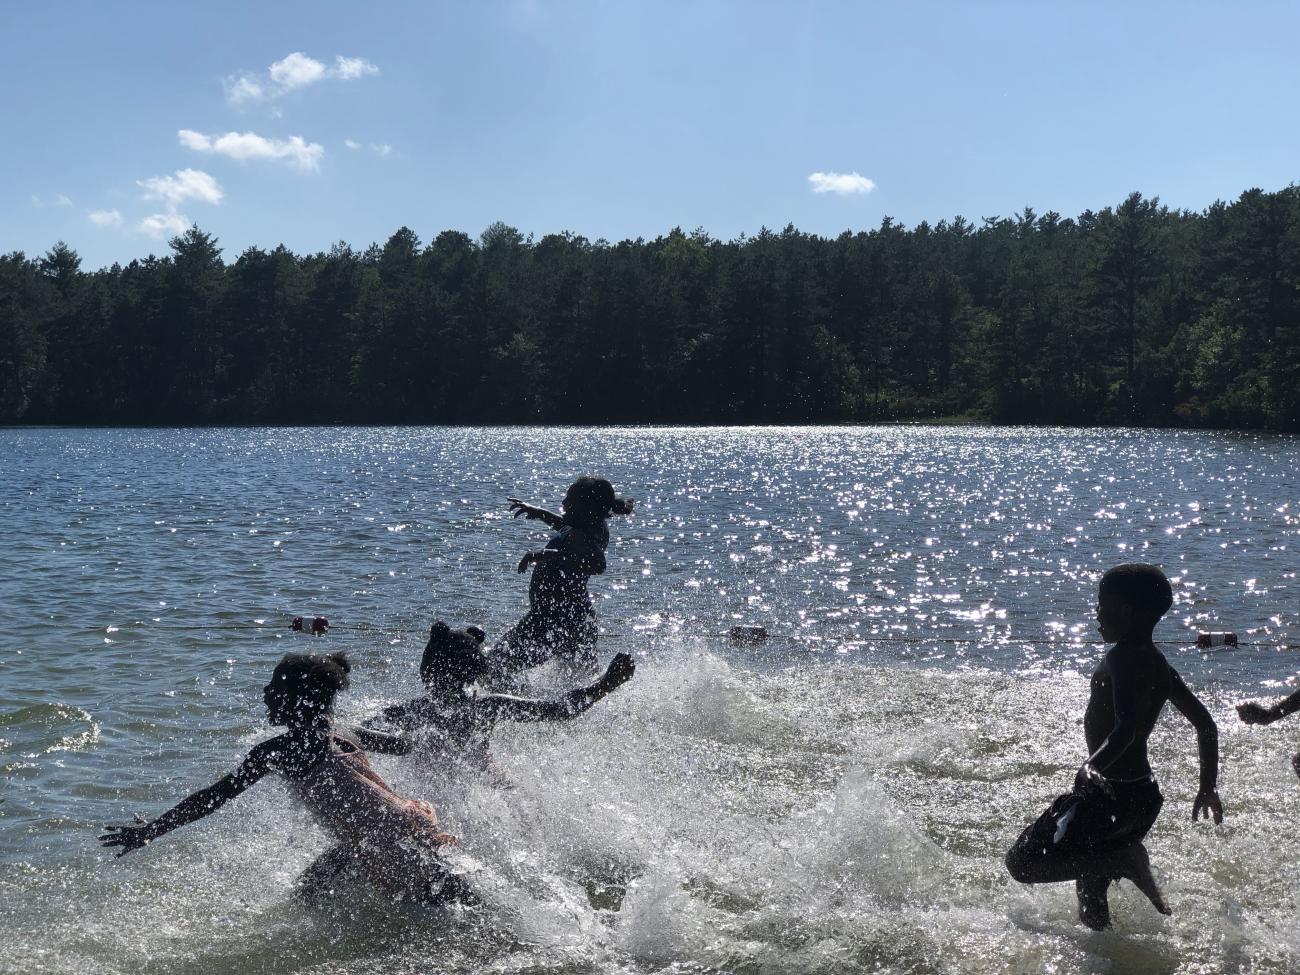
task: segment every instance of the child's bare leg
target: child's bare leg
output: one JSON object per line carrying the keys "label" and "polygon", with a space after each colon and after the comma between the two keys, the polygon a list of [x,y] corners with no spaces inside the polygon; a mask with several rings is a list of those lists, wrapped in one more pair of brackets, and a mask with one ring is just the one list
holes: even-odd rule
{"label": "child's bare leg", "polygon": [[1016,845],[1007,856],[1007,867],[1015,879],[1023,883],[1047,883],[1074,880],[1079,900],[1079,916],[1083,923],[1097,930],[1109,926],[1109,911],[1106,894],[1108,883],[1114,879],[1129,879],[1152,903],[1159,912],[1167,915],[1172,913],[1151,872],[1147,851],[1140,842],[1118,851],[1100,856],[1076,855],[1060,857]]}
{"label": "child's bare leg", "polygon": [[1172,912],[1150,869],[1149,857],[1143,844],[1139,842],[1113,854],[1113,876],[1131,881],[1148,898],[1159,913],[1170,916]]}
{"label": "child's bare leg", "polygon": [[354,864],[354,853],[350,847],[341,844],[328,850],[311,863],[300,876],[295,884],[297,894],[309,903],[317,903],[333,890],[334,883]]}
{"label": "child's bare leg", "polygon": [[1089,874],[1076,879],[1076,893],[1078,900],[1079,918],[1082,923],[1093,930],[1103,930],[1109,927],[1111,923],[1107,892],[1110,881],[1107,876],[1095,874]]}

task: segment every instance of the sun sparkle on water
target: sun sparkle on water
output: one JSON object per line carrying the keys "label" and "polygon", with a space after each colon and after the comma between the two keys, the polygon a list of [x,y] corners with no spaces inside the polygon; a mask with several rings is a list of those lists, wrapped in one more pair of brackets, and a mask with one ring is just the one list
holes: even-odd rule
{"label": "sun sparkle on water", "polygon": [[[1278,693],[1295,666],[1285,652],[1166,649],[1210,706],[1223,731],[1225,826],[1190,823],[1196,752],[1189,726],[1167,714],[1152,745],[1167,804],[1149,844],[1176,915],[1159,919],[1126,887],[1114,897],[1117,930],[1096,936],[1075,925],[1069,887],[1024,889],[1006,879],[1000,857],[1022,826],[1066,785],[1082,754],[1084,678],[1096,656],[1092,610],[1096,574],[1120,560],[1159,561],[1177,578],[1178,603],[1157,635],[1173,640],[1203,629],[1233,629],[1252,641],[1300,642],[1294,614],[1297,439],[1205,433],[892,427],[843,429],[2,430],[0,593],[11,637],[0,651],[0,971],[407,972],[436,961],[446,971],[681,972],[686,961],[734,972],[1293,971],[1300,960],[1294,924],[1300,867],[1286,858],[1300,805],[1290,729],[1238,726],[1230,705],[1243,696]],[[601,653],[636,652],[637,678],[566,727],[502,727],[495,743],[502,779],[442,774],[399,759],[377,763],[400,789],[432,799],[477,866],[483,912],[394,912],[363,893],[313,914],[291,899],[292,880],[325,843],[277,785],[259,786],[218,815],[117,863],[94,848],[95,826],[138,810],[152,814],[227,771],[263,733],[259,688],[285,649],[348,648],[357,666],[343,716],[356,718],[417,689],[413,662],[434,616],[499,633],[522,612],[526,590],[512,563],[545,535],[505,516],[506,495],[555,503],[572,475],[599,472],[638,501],[636,516],[611,522],[610,572],[592,582],[602,620]],[[765,624],[774,638],[760,647],[734,649],[718,638],[733,623]],[[338,628],[320,641],[286,631],[289,617],[321,614]]]}

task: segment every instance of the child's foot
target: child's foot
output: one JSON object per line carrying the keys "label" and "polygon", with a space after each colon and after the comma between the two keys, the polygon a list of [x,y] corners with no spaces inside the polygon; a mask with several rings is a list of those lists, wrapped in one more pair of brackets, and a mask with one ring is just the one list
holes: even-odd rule
{"label": "child's foot", "polygon": [[1111,922],[1107,894],[1109,880],[1101,877],[1089,876],[1076,880],[1076,893],[1078,900],[1079,919],[1085,926],[1098,931],[1108,928]]}
{"label": "child's foot", "polygon": [[1172,911],[1168,905],[1151,871],[1147,850],[1139,843],[1117,854],[1118,868],[1117,873],[1120,878],[1130,880],[1151,902],[1158,912],[1164,915],[1171,915]]}
{"label": "child's foot", "polygon": [[1300,754],[1293,757],[1292,764],[1293,768],[1298,776],[1300,776]]}

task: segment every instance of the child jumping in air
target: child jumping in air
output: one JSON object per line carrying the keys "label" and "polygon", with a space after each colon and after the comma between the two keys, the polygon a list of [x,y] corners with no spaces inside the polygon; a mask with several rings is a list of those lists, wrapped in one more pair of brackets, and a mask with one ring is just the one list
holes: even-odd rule
{"label": "child jumping in air", "polygon": [[1076,776],[1072,791],[1060,797],[1021,835],[1005,859],[1013,878],[1026,884],[1075,881],[1081,922],[1098,931],[1111,923],[1106,888],[1116,879],[1130,879],[1163,915],[1172,913],[1153,877],[1143,842],[1164,801],[1148,761],[1148,738],[1166,702],[1173,704],[1196,728],[1200,763],[1200,784],[1191,815],[1222,822],[1222,807],[1217,792],[1218,747],[1217,728],[1209,713],[1151,641],[1155,625],[1172,606],[1172,587],[1158,566],[1126,563],[1108,571],[1100,582],[1097,617],[1102,638],[1111,644],[1092,677],[1090,697],[1084,716],[1084,732],[1090,754]]}
{"label": "child jumping in air", "polygon": [[489,748],[491,732],[497,721],[538,722],[566,721],[580,715],[613,690],[632,678],[636,667],[630,654],[616,654],[603,676],[594,683],[549,700],[533,700],[503,694],[483,693],[470,687],[488,674],[489,662],[482,650],[483,631],[475,627],[453,631],[441,620],[433,624],[419,670],[428,692],[425,696],[389,707],[364,724],[368,727],[385,724],[407,731],[434,731],[440,758],[463,762],[483,771],[493,766]]}
{"label": "child jumping in air", "polygon": [[597,631],[595,611],[587,589],[588,577],[605,572],[609,533],[606,523],[611,514],[631,515],[635,502],[617,496],[609,480],[583,475],[567,489],[560,514],[509,497],[512,515],[541,521],[555,532],[544,549],[526,552],[516,567],[520,573],[534,567],[529,589],[530,609],[502,638],[494,649],[493,666],[498,675],[507,676],[543,663],[555,656],[575,667],[589,670],[595,667]]}
{"label": "child jumping in air", "polygon": [[[1300,689],[1280,701],[1267,707],[1255,702],[1240,702],[1236,707],[1239,717],[1244,723],[1267,725],[1300,710]],[[1296,773],[1300,776],[1300,753],[1292,758],[1292,766]]]}
{"label": "child jumping in air", "polygon": [[333,722],[334,696],[347,687],[350,667],[344,653],[329,654],[288,654],[279,662],[263,692],[269,722],[288,730],[255,746],[237,769],[208,788],[198,791],[153,821],[107,826],[99,841],[106,847],[120,847],[119,856],[144,846],[172,830],[210,814],[271,772],[278,772],[336,844],[309,867],[298,880],[298,891],[310,900],[322,896],[343,874],[358,874],[391,898],[428,904],[472,898],[464,884],[438,861],[438,850],[456,839],[439,831],[437,815],[430,804],[398,795],[369,767],[366,750],[400,755],[410,751],[405,739],[367,729],[344,729]]}

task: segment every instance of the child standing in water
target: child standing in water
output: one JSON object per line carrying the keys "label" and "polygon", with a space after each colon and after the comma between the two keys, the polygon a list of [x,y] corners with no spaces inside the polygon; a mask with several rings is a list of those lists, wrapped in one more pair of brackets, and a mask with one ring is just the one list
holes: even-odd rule
{"label": "child standing in water", "polygon": [[1196,727],[1200,762],[1200,787],[1193,805],[1193,819],[1212,816],[1216,825],[1222,821],[1222,806],[1216,790],[1218,762],[1217,728],[1209,713],[1151,641],[1154,627],[1172,605],[1172,587],[1158,566],[1128,563],[1107,571],[1100,583],[1097,616],[1102,639],[1112,643],[1092,677],[1090,698],[1084,717],[1084,732],[1090,754],[1076,776],[1073,791],[1060,797],[1021,835],[1005,859],[1013,878],[1026,884],[1075,881],[1081,922],[1098,931],[1111,923],[1106,889],[1114,879],[1130,879],[1162,914],[1171,913],[1151,873],[1148,856],[1142,841],[1154,822],[1164,800],[1148,762],[1147,741],[1166,701],[1172,704]]}
{"label": "child standing in water", "polygon": [[563,500],[561,515],[509,497],[511,514],[545,522],[555,533],[544,549],[525,552],[516,569],[521,573],[534,566],[529,589],[530,608],[526,615],[502,637],[494,649],[494,668],[502,677],[542,664],[554,656],[574,666],[590,670],[595,667],[597,631],[595,611],[587,589],[588,577],[605,572],[609,533],[606,523],[611,514],[631,515],[634,501],[618,497],[608,479],[582,476],[569,487]]}
{"label": "child standing in water", "polygon": [[[1239,717],[1244,723],[1267,725],[1300,710],[1300,689],[1275,704],[1266,707],[1256,702],[1240,702],[1236,707]],[[1292,758],[1292,766],[1296,773],[1300,776],[1300,753]]]}
{"label": "child standing in water", "polygon": [[574,719],[633,676],[636,668],[632,657],[625,653],[615,655],[604,675],[590,686],[578,688],[554,699],[533,700],[509,695],[480,692],[469,687],[488,675],[489,662],[482,651],[483,632],[475,626],[453,632],[442,620],[433,624],[420,666],[420,675],[428,690],[425,696],[388,707],[366,723],[367,728],[382,723],[407,731],[434,731],[439,758],[463,762],[483,771],[493,766],[489,749],[491,732],[498,721],[551,722]]}
{"label": "child standing in water", "polygon": [[314,862],[298,880],[299,891],[310,899],[325,893],[333,881],[344,873],[357,873],[389,896],[426,904],[467,897],[463,884],[437,860],[438,849],[456,840],[440,831],[433,806],[397,795],[370,767],[364,750],[398,754],[410,751],[406,739],[365,729],[345,729],[333,723],[333,705],[336,694],[347,687],[350,667],[344,653],[329,654],[288,654],[279,662],[263,692],[269,722],[289,730],[255,746],[236,770],[208,788],[198,791],[153,821],[107,826],[99,841],[106,847],[122,847],[119,856],[144,846],[176,828],[209,815],[269,773],[277,772],[337,844]]}

